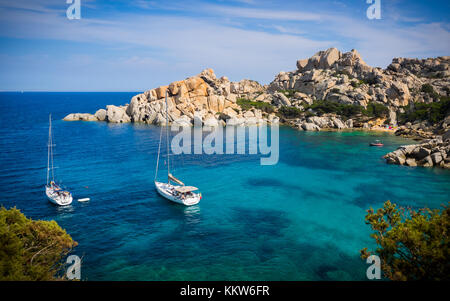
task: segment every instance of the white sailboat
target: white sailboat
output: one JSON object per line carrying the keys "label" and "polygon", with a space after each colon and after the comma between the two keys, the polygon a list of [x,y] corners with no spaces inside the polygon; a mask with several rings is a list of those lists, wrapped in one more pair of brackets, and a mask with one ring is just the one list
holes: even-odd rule
{"label": "white sailboat", "polygon": [[[157,162],[154,182],[157,192],[163,197],[173,202],[181,204],[188,206],[191,206],[199,203],[202,197],[200,193],[194,193],[199,189],[192,186],[185,186],[185,184],[170,173],[170,160],[169,137],[169,122],[168,113],[167,90],[165,95],[166,109],[166,119],[167,153],[167,182],[161,182],[157,181],[157,177],[158,171],[159,161],[161,146],[162,134],[163,128],[161,127],[160,137]],[[175,186],[173,183],[179,184]]]}
{"label": "white sailboat", "polygon": [[[50,202],[61,206],[68,205],[72,203],[73,198],[70,192],[62,189],[55,181],[54,176],[53,153],[53,143],[52,134],[51,117],[50,113],[49,120],[49,129],[48,150],[48,154],[47,177],[47,182],[45,188],[46,195]],[[51,180],[50,177],[50,170],[51,172]]]}

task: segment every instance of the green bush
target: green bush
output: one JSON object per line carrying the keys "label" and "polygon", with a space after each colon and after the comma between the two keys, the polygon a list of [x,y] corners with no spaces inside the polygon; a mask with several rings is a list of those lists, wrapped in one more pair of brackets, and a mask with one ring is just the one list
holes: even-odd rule
{"label": "green bush", "polygon": [[378,103],[374,102],[370,102],[365,110],[362,111],[363,114],[370,117],[383,118],[388,116],[389,114],[389,110],[385,105]]}
{"label": "green bush", "polygon": [[444,86],[444,91],[446,92],[446,96],[449,96],[450,92],[450,87],[446,86],[445,88]]}
{"label": "green bush", "polygon": [[283,106],[279,109],[279,114],[286,119],[297,118],[301,117],[303,114],[303,112],[299,109],[295,107]]}
{"label": "green bush", "polygon": [[364,84],[365,84],[367,83],[363,80],[359,80],[357,81],[352,81],[351,83],[352,87],[357,88]]}
{"label": "green bush", "polygon": [[264,112],[268,113],[272,113],[274,112],[274,108],[271,104],[264,102],[257,102],[249,100],[245,98],[238,98],[236,103],[243,109],[241,110],[249,110],[253,108],[258,109]]}
{"label": "green bush", "polygon": [[78,244],[54,221],[36,221],[26,218],[18,209],[14,208],[7,210],[3,206],[0,210],[0,280],[31,281],[42,280],[46,281],[60,279],[60,274],[63,267],[62,259]]}
{"label": "green bush", "polygon": [[450,226],[450,202],[440,210],[431,210],[427,208],[415,210],[398,207],[387,200],[381,208],[375,210],[370,207],[365,218],[366,224],[370,225],[373,232],[371,236],[377,244],[375,250],[369,251],[367,247],[360,251],[362,259],[366,260],[371,255],[379,256],[381,263],[381,268],[385,277],[391,280],[410,281],[424,280],[445,281],[450,281],[450,266],[449,262],[450,246],[449,232]]}
{"label": "green bush", "polygon": [[369,79],[364,79],[362,80],[364,83],[369,85],[373,85],[377,84],[377,80],[375,78],[371,78]]}
{"label": "green bush", "polygon": [[405,122],[424,121],[428,121],[432,123],[436,123],[442,121],[446,116],[450,114],[450,97],[441,97],[439,102],[428,103],[414,103],[414,109],[409,111],[407,107],[405,107],[406,112],[404,114],[400,114],[399,117],[400,122],[405,123]]}
{"label": "green bush", "polygon": [[434,93],[434,88],[429,84],[423,84],[421,88],[421,92],[428,93]]}
{"label": "green bush", "polygon": [[362,107],[357,105],[347,104],[342,104],[330,101],[324,100],[320,100],[315,102],[311,105],[305,107],[306,110],[311,109],[317,113],[320,116],[327,113],[333,113],[349,118],[353,116],[361,113]]}
{"label": "green bush", "polygon": [[306,118],[311,117],[316,115],[314,113],[310,111],[306,111],[305,114],[305,116]]}
{"label": "green bush", "polygon": [[421,88],[421,92],[427,93],[427,94],[436,99],[438,99],[440,96],[434,89],[430,84],[423,84]]}
{"label": "green bush", "polygon": [[285,95],[286,97],[291,98],[293,97],[296,91],[295,90],[291,90],[289,89],[287,90],[281,90],[277,91]]}
{"label": "green bush", "polygon": [[[306,111],[310,109],[314,112],[319,116],[321,116],[325,114],[332,113],[348,119],[356,116],[361,114],[365,115],[369,117],[373,117],[380,118],[387,117],[389,113],[389,109],[382,104],[377,103],[373,102],[369,103],[365,110],[362,106],[350,104],[344,104],[326,100],[317,100],[313,104],[304,106],[304,110]],[[286,118],[296,118],[301,116],[303,112],[298,109],[290,107],[282,107],[279,111],[282,116]]]}

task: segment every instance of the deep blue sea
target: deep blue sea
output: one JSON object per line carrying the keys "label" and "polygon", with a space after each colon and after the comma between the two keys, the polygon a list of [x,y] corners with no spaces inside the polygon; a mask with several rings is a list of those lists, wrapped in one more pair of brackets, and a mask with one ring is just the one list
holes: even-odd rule
{"label": "deep blue sea", "polygon": [[[363,132],[301,132],[285,127],[280,127],[280,159],[277,165],[261,167],[258,155],[183,155],[176,158],[175,175],[189,184],[200,187],[203,197],[199,205],[188,207],[172,204],[157,195],[153,183],[160,129],[154,126],[95,122],[66,122],[61,120],[65,115],[75,112],[93,112],[110,104],[120,105],[128,102],[135,93],[43,93],[0,93],[0,205],[8,208],[15,206],[32,219],[56,220],[79,244],[73,252],[83,258],[82,279],[87,280],[364,280],[367,266],[359,257],[359,249],[374,246],[369,228],[364,222],[365,211],[370,207],[379,208],[387,199],[404,206],[437,208],[450,200],[450,172],[438,169],[415,168],[387,165],[381,155],[413,141],[387,134],[375,134]],[[56,207],[46,199],[44,192],[46,177],[48,122],[48,113],[53,113],[56,176],[74,195],[72,206]],[[384,148],[369,147],[368,143],[377,138],[384,140]],[[77,198],[91,197],[89,203],[78,203]]]}

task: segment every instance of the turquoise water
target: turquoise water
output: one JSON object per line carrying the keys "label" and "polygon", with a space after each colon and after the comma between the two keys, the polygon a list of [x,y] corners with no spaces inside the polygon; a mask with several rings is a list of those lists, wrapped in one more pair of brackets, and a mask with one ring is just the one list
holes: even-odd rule
{"label": "turquoise water", "polygon": [[[364,280],[366,265],[359,257],[359,250],[365,246],[373,247],[370,230],[364,222],[365,211],[370,207],[380,207],[384,201],[390,200],[404,206],[437,208],[450,199],[450,172],[438,169],[415,168],[387,165],[380,156],[412,141],[385,134],[373,134],[361,132],[331,132],[305,133],[284,127],[280,127],[280,162],[273,166],[260,166],[259,156],[241,155],[190,155],[176,156],[175,175],[189,184],[200,187],[203,197],[199,205],[188,208],[170,203],[156,194],[153,182],[160,128],[154,126],[60,121],[67,114],[73,112],[91,112],[108,104],[122,104],[128,102],[133,93],[0,93],[0,204],[6,207],[16,206],[33,219],[55,219],[80,244],[73,253],[83,257],[82,278],[86,280]],[[47,156],[48,112],[53,112],[56,153],[57,176],[72,192],[75,198],[91,197],[88,203],[75,202],[69,207],[55,207],[46,200],[43,189]],[[386,143],[384,148],[370,148],[367,143],[380,138]]]}

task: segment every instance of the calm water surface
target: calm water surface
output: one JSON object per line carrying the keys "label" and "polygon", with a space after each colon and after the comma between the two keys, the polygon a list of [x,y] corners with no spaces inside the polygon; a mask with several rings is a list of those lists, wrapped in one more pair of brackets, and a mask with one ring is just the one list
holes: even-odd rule
{"label": "calm water surface", "polygon": [[[437,208],[450,199],[450,171],[385,165],[382,155],[412,141],[385,134],[372,134],[361,132],[330,132],[308,133],[280,127],[280,162],[273,166],[260,166],[259,156],[239,155],[217,155],[177,156],[175,174],[190,185],[199,186],[204,197],[199,205],[187,208],[170,203],[156,194],[153,184],[160,128],[152,126],[125,124],[116,125],[98,122],[65,122],[61,120],[66,114],[74,112],[92,112],[109,104],[125,104],[137,93],[0,93],[0,204],[8,208],[14,206],[33,219],[56,220],[79,244],[74,253],[83,257],[82,278],[88,280],[364,280],[367,265],[359,259],[359,250],[365,246],[373,247],[369,227],[364,223],[365,209],[379,207],[388,199],[404,206]],[[75,199],[88,197],[92,200],[87,203],[74,202],[69,207],[56,207],[46,200],[43,187],[46,180],[48,117],[50,111],[54,116],[55,161],[57,178],[72,191]],[[385,148],[371,148],[367,144],[376,138],[384,140]]]}

